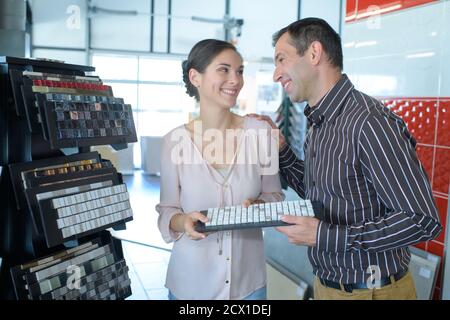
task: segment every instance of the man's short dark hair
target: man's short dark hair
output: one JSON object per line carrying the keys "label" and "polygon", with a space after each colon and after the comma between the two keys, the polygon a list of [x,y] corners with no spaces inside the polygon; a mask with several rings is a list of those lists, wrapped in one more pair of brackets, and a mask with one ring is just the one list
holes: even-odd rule
{"label": "man's short dark hair", "polygon": [[343,58],[341,40],[339,35],[325,20],[318,18],[305,18],[294,22],[278,31],[273,36],[273,46],[275,46],[281,36],[287,32],[289,35],[291,44],[296,48],[299,55],[303,56],[306,50],[308,49],[312,42],[316,41],[320,42],[329,59],[330,64],[342,70],[343,68]]}

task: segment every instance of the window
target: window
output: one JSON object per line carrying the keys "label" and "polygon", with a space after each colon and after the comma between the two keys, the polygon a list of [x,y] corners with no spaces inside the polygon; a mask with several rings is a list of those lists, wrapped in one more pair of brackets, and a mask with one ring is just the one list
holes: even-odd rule
{"label": "window", "polygon": [[182,72],[181,63],[182,59],[168,60],[163,59],[147,58],[140,58],[139,62],[140,70],[139,76],[139,80],[143,81],[166,82],[174,82],[176,83],[182,81]]}
{"label": "window", "polygon": [[92,58],[92,64],[96,69],[96,73],[104,80],[132,80],[136,81],[138,74],[138,61],[137,57],[126,57],[108,56],[104,56],[94,55]]}
{"label": "window", "polygon": [[134,149],[134,165],[139,169],[141,160],[140,151],[140,136],[162,136],[172,129],[188,121],[190,112],[195,112],[195,100],[187,95],[182,78],[182,71],[181,64],[183,57],[120,55],[110,55],[102,53],[94,53],[92,57],[92,64],[96,69],[95,74],[101,78],[104,83],[111,86],[116,97],[124,98],[125,103],[131,104],[134,111],[134,119],[139,140]]}

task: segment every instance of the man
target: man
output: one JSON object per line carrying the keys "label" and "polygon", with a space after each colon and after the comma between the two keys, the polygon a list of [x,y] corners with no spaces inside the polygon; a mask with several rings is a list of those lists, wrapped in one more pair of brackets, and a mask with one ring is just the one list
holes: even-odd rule
{"label": "man", "polygon": [[[435,238],[442,229],[427,176],[415,153],[415,141],[408,131],[403,121],[377,100],[356,90],[346,75],[342,74],[343,64],[341,41],[339,35],[323,20],[315,18],[306,18],[293,23],[274,34],[275,60],[274,82],[280,82],[292,102],[308,102],[304,112],[310,125],[304,144],[305,161],[299,160],[280,135],[280,172],[290,186],[303,198],[321,202],[324,207],[324,218],[320,222],[317,218],[284,216],[282,220],[295,225],[276,228],[295,244],[309,246],[308,255],[316,277],[314,292],[316,299],[416,299],[415,288],[408,266],[410,259],[409,245]],[[269,117],[259,116],[275,127]]]}

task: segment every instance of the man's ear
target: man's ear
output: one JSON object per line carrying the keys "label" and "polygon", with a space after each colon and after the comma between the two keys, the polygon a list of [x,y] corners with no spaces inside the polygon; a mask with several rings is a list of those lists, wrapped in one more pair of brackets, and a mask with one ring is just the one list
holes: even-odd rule
{"label": "man's ear", "polygon": [[201,74],[196,70],[192,68],[189,71],[189,77],[190,81],[195,87],[199,87],[201,83]]}
{"label": "man's ear", "polygon": [[318,41],[313,41],[310,46],[309,51],[309,55],[312,65],[317,66],[323,58],[324,53],[322,44]]}

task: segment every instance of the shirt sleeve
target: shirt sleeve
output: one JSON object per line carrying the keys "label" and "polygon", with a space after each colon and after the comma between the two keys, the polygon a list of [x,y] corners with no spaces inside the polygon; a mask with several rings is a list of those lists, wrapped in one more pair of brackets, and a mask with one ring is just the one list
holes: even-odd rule
{"label": "shirt sleeve", "polygon": [[156,210],[159,214],[158,221],[158,227],[164,240],[168,243],[179,239],[182,235],[181,233],[173,231],[170,227],[170,222],[174,214],[183,213],[180,204],[180,185],[176,161],[172,161],[172,152],[176,146],[172,141],[171,142],[168,134],[163,140],[161,154],[160,192],[160,203],[156,206]]}
{"label": "shirt sleeve", "polygon": [[387,209],[387,214],[372,220],[367,220],[348,226],[340,226],[321,221],[319,225],[317,237],[317,245],[319,250],[343,251],[348,250],[361,250],[371,252],[384,251],[406,246],[433,239],[441,232],[442,228],[428,178],[423,167],[417,157],[414,140],[408,131],[404,122],[397,117],[380,114],[369,118],[364,125],[360,134],[358,148],[360,163],[363,174],[376,191],[379,200]]}
{"label": "shirt sleeve", "polygon": [[297,158],[297,157],[288,144],[286,144],[282,149],[279,154],[279,164],[281,176],[285,179],[287,183],[301,198],[305,199],[304,173],[304,161]]}

